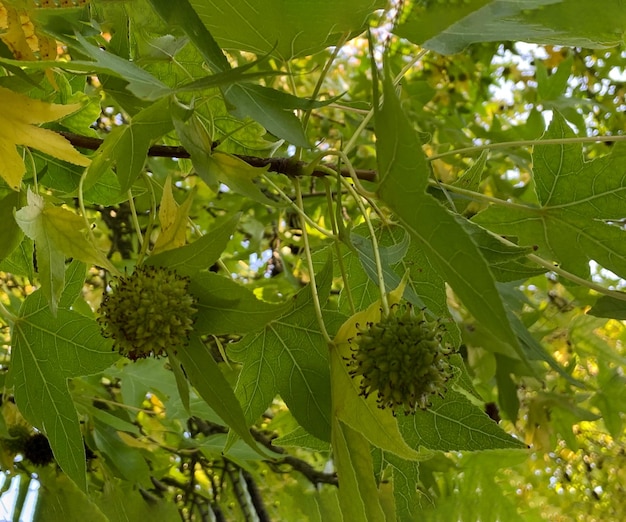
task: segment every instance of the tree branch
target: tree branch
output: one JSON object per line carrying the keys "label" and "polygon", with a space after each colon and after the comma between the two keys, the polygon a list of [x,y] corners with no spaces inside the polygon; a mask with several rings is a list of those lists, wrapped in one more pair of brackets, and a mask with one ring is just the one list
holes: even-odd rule
{"label": "tree branch", "polygon": [[[283,174],[292,177],[304,176],[304,169],[308,164],[303,161],[295,161],[290,158],[265,158],[253,156],[234,154],[237,158],[254,167],[268,167],[269,171]],[[65,131],[59,131],[60,135],[67,139],[73,146],[90,150],[97,150],[103,143],[103,139],[85,136]],[[152,145],[148,151],[148,156],[155,157],[184,158],[191,158],[190,154],[183,146]],[[375,170],[360,169],[355,171],[360,180],[374,181],[378,178]],[[315,177],[323,177],[328,176],[328,169],[336,171],[336,167],[325,163],[322,168],[313,170],[310,174]],[[350,177],[349,169],[341,169],[341,176]],[[213,143],[213,147],[217,147],[218,143]]]}
{"label": "tree branch", "polygon": [[250,431],[255,440],[270,450],[284,456],[277,462],[287,464],[297,471],[304,475],[308,480],[314,484],[323,484],[338,485],[338,481],[336,473],[325,473],[317,470],[307,462],[287,454],[285,449],[279,446],[273,446],[271,438],[253,428]]}
{"label": "tree branch", "polygon": [[[302,474],[313,484],[323,484],[338,485],[337,475],[334,473],[325,473],[317,470],[307,462],[288,454],[284,448],[272,445],[272,438],[267,436],[263,432],[251,427],[250,432],[255,440],[271,451],[283,457],[271,464],[286,464]],[[229,428],[197,417],[192,417],[188,422],[188,426],[191,432],[199,432],[206,436],[212,435],[216,433],[227,433]]]}

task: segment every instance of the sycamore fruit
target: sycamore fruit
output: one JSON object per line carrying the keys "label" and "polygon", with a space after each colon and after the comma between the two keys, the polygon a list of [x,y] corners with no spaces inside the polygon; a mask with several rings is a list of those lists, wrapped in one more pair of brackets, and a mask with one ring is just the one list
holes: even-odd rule
{"label": "sycamore fruit", "polygon": [[27,439],[24,443],[23,454],[26,459],[36,466],[44,466],[54,461],[54,456],[47,437],[42,433],[36,433]]}
{"label": "sycamore fruit", "polygon": [[188,291],[189,279],[167,268],[143,265],[136,268],[132,275],[116,278],[109,293],[104,297],[100,310],[99,321],[103,335],[113,339],[115,349],[128,358],[134,360],[152,355],[157,356],[165,355],[167,349],[175,351],[187,344],[193,327],[193,316],[197,310],[194,306],[196,301]]}
{"label": "sycamore fruit", "polygon": [[414,413],[418,408],[424,410],[431,406],[430,398],[434,395],[444,396],[446,389],[445,383],[453,376],[453,368],[449,361],[449,356],[454,352],[442,343],[440,320],[428,321],[422,310],[417,312],[410,306],[405,307],[397,306],[377,323],[368,322],[365,328],[359,328],[357,335],[353,340],[352,353],[348,360],[349,374],[360,382],[360,394],[367,398],[371,393],[376,393],[378,406],[383,409],[390,408],[395,415],[399,410],[407,414]]}

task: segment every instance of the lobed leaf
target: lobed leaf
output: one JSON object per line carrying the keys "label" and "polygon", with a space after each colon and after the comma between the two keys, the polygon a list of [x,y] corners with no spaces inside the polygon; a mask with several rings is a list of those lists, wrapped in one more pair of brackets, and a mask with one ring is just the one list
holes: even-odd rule
{"label": "lobed leaf", "polygon": [[431,265],[452,288],[475,318],[502,340],[517,347],[517,340],[511,328],[490,268],[475,243],[453,216],[425,191],[430,171],[417,136],[401,107],[390,78],[384,80],[384,105],[376,114],[377,152],[381,180],[377,190],[378,195],[394,212],[398,220],[418,243]]}
{"label": "lobed leaf", "polygon": [[[15,401],[25,418],[44,433],[48,438],[56,460],[65,473],[85,492],[87,487],[84,446],[77,413],[69,391],[67,382],[69,378],[97,373],[111,365],[120,356],[111,352],[111,342],[101,336],[99,327],[95,321],[66,308],[60,308],[54,317],[42,291],[38,290],[25,299],[13,328],[13,346],[11,372],[15,389]],[[74,271],[69,283],[70,288],[73,280],[84,281],[84,271]]]}
{"label": "lobed leaf", "polygon": [[[593,260],[622,277],[626,277],[626,244],[624,230],[614,224],[625,216],[624,207],[626,200],[626,145],[617,142],[609,154],[587,162],[583,159],[582,144],[542,145],[540,140],[534,147],[533,160],[533,177],[538,206],[520,205],[516,207],[492,206],[474,217],[474,221],[497,233],[517,236],[521,245],[530,245],[543,257],[560,264],[564,269],[585,278],[589,276],[589,260]],[[544,139],[574,137],[573,132],[562,116],[556,112]]]}

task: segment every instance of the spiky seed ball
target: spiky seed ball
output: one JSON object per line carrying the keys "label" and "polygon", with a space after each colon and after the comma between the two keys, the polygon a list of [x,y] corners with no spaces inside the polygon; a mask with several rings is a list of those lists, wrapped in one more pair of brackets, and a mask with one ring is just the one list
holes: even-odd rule
{"label": "spiky seed ball", "polygon": [[44,466],[54,461],[54,456],[47,438],[43,433],[36,433],[26,440],[24,444],[23,454],[26,459],[36,466]]}
{"label": "spiky seed ball", "polygon": [[446,391],[445,383],[453,376],[453,369],[448,359],[453,350],[442,344],[440,320],[428,321],[422,310],[416,313],[411,306],[402,307],[398,306],[393,309],[388,316],[377,323],[368,323],[366,328],[359,328],[352,354],[348,362],[352,378],[360,378],[360,394],[367,398],[371,393],[377,393],[377,403],[380,408],[391,408],[395,414],[401,410],[406,414],[415,413],[417,408],[425,410],[431,405],[430,398],[434,394],[443,397]]}
{"label": "spiky seed ball", "polygon": [[139,267],[129,276],[116,278],[111,291],[103,300],[100,310],[99,322],[104,336],[114,339],[114,348],[129,359],[134,360],[152,355],[158,356],[165,355],[165,348],[175,350],[186,345],[193,327],[193,316],[196,311],[194,298],[188,291],[189,280],[166,268],[144,265]]}

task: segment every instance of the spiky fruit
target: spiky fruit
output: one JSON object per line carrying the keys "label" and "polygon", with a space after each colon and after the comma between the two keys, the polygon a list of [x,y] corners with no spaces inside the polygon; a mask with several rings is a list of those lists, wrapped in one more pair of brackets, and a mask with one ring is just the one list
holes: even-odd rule
{"label": "spiky fruit", "polygon": [[36,466],[43,466],[52,462],[54,458],[48,439],[43,433],[36,433],[26,440],[24,443],[23,456]]}
{"label": "spiky fruit", "polygon": [[430,399],[433,394],[443,397],[446,391],[445,383],[453,376],[453,368],[448,360],[452,350],[442,344],[440,321],[428,321],[422,311],[415,312],[411,306],[396,307],[378,323],[368,323],[365,328],[359,328],[353,347],[352,355],[348,362],[351,377],[360,379],[360,393],[366,397],[373,393],[377,393],[377,403],[380,408],[391,408],[393,412],[402,411],[406,414],[415,413],[417,408],[426,409],[431,405]]}
{"label": "spiky fruit", "polygon": [[189,280],[166,268],[142,265],[129,276],[117,278],[110,293],[106,295],[99,310],[100,314],[99,321],[103,335],[114,339],[114,348],[129,359],[134,360],[152,355],[158,356],[165,355],[166,348],[175,350],[186,345],[193,327],[193,316],[196,311],[194,298],[188,291]]}

